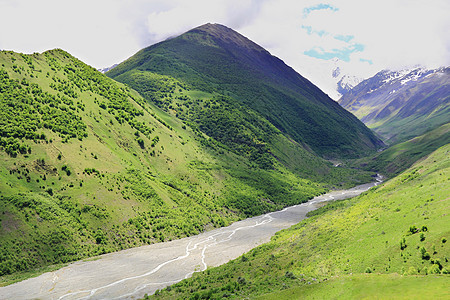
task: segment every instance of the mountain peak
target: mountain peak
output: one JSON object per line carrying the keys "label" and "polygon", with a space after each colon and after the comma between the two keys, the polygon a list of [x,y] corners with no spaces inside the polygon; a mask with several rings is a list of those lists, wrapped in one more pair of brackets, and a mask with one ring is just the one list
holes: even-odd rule
{"label": "mountain peak", "polygon": [[193,38],[198,39],[200,34],[202,40],[208,41],[207,36],[211,37],[216,43],[221,43],[234,44],[241,47],[249,49],[258,51],[267,52],[266,50],[241,34],[232,29],[221,24],[213,23],[208,23],[192,29],[183,35],[181,35],[185,38],[191,39]]}
{"label": "mountain peak", "polygon": [[360,152],[375,149],[382,143],[357,119],[341,107],[318,88],[278,58],[272,55],[266,50],[234,30],[219,24],[205,24],[189,31],[175,38],[156,44],[142,50],[125,62],[108,72],[108,76],[129,83],[139,91],[146,93],[147,89],[140,85],[133,76],[138,72],[156,73],[161,75],[170,76],[188,84],[197,89],[208,92],[216,92],[229,96],[229,100],[238,103],[259,114],[279,130],[297,142],[307,146],[317,154],[327,158],[340,155],[355,156]]}

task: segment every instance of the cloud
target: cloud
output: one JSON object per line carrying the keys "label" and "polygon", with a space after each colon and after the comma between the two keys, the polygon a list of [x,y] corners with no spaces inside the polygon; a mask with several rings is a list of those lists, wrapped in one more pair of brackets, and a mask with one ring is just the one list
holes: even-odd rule
{"label": "cloud", "polygon": [[358,1],[338,0],[323,1],[311,0],[194,0],[190,1],[180,0],[80,0],[75,2],[66,0],[0,0],[0,48],[28,53],[46,50],[57,47],[62,48],[95,67],[105,67],[122,61],[142,48],[180,34],[192,28],[209,22],[223,24],[236,30],[267,49],[326,91],[331,91],[332,87],[329,78],[335,63],[333,58],[340,58],[346,71],[366,77],[384,68],[399,68],[403,66],[420,64],[432,67],[450,64],[450,37],[448,33],[450,4],[449,0],[380,0],[376,1],[362,0]]}
{"label": "cloud", "polygon": [[44,0],[37,1],[27,0],[1,0],[0,5],[0,28],[2,28],[0,38],[0,48],[10,50],[27,53],[40,52],[55,48],[62,48],[91,65],[98,67],[111,65],[130,56],[139,49],[135,37],[129,32],[125,22],[117,18],[119,11],[118,1],[113,0],[105,2],[99,1],[80,0],[75,2],[70,1]]}
{"label": "cloud", "polygon": [[450,64],[450,38],[448,31],[450,20],[447,15],[450,10],[450,2],[443,0],[428,1],[412,0],[347,1],[343,0],[329,1],[328,5],[337,9],[328,9],[318,1],[307,1],[306,3],[298,1],[280,0],[266,3],[259,16],[253,23],[240,29],[240,31],[278,56],[331,95],[334,84],[330,79],[331,70],[336,64],[333,58],[344,60],[341,67],[346,72],[362,77],[368,77],[383,69],[395,69],[419,64],[429,67],[436,67]]}
{"label": "cloud", "polygon": [[132,0],[123,5],[121,16],[130,21],[134,32],[139,38],[139,42],[142,47],[145,47],[155,43],[180,34],[185,32],[195,27],[208,23],[219,23],[234,28],[240,28],[253,21],[258,15],[259,10],[265,1],[257,0],[193,0],[189,1],[177,0],[160,1],[152,0],[148,1],[140,0]]}

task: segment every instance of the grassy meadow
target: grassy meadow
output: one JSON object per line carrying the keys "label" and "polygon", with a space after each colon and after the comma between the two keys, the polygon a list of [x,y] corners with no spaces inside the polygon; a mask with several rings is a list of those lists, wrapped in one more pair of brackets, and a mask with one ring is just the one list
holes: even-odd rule
{"label": "grassy meadow", "polygon": [[[450,191],[450,145],[446,145],[394,178],[356,198],[334,202],[311,213],[309,218],[290,228],[279,232],[267,244],[257,247],[239,258],[224,265],[195,274],[191,278],[166,288],[152,298],[204,298],[217,299],[225,297],[237,298],[258,297],[274,299],[307,297],[314,299],[340,297],[357,298],[361,297],[388,298],[392,296],[407,297],[422,299],[435,299],[448,297],[450,291],[447,284],[450,268],[448,261],[450,257],[448,204]],[[386,287],[386,291],[376,291]]]}

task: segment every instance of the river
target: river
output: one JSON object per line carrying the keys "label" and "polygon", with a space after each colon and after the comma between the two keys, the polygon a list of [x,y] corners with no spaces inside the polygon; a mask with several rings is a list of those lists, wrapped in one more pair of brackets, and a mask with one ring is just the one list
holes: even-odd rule
{"label": "river", "polygon": [[189,277],[195,272],[204,270],[208,267],[221,265],[268,241],[277,231],[288,228],[306,218],[308,212],[318,208],[320,202],[350,198],[358,195],[381,182],[380,175],[375,182],[362,185],[347,190],[335,191],[316,197],[306,203],[289,207],[282,210],[236,222],[229,226],[212,230],[198,235],[168,242],[144,246],[107,254],[100,256],[93,260],[75,262],[56,271],[45,273],[37,277],[28,279],[5,287],[0,287],[0,299],[131,299],[142,298],[146,293],[151,294],[160,289]]}

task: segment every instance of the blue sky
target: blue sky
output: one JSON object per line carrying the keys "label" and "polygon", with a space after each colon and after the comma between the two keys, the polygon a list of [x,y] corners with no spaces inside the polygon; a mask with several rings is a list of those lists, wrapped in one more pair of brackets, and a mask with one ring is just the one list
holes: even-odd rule
{"label": "blue sky", "polygon": [[338,11],[339,9],[327,3],[319,3],[319,4],[311,6],[305,7],[303,10],[303,16],[304,18],[308,16],[312,11],[319,10],[325,10]]}
{"label": "blue sky", "polygon": [[431,67],[450,64],[450,37],[448,30],[450,26],[450,0],[360,0],[356,1],[340,0],[327,1],[305,0],[126,0],[0,0],[0,49],[11,50],[26,53],[40,52],[54,48],[62,48],[89,64],[98,68],[110,66],[126,59],[142,48],[180,34],[190,29],[208,22],[223,24],[236,30],[268,50],[327,92],[332,92],[332,83],[329,79],[332,70],[338,64],[346,72],[367,78],[382,69],[402,67],[419,64]]}

